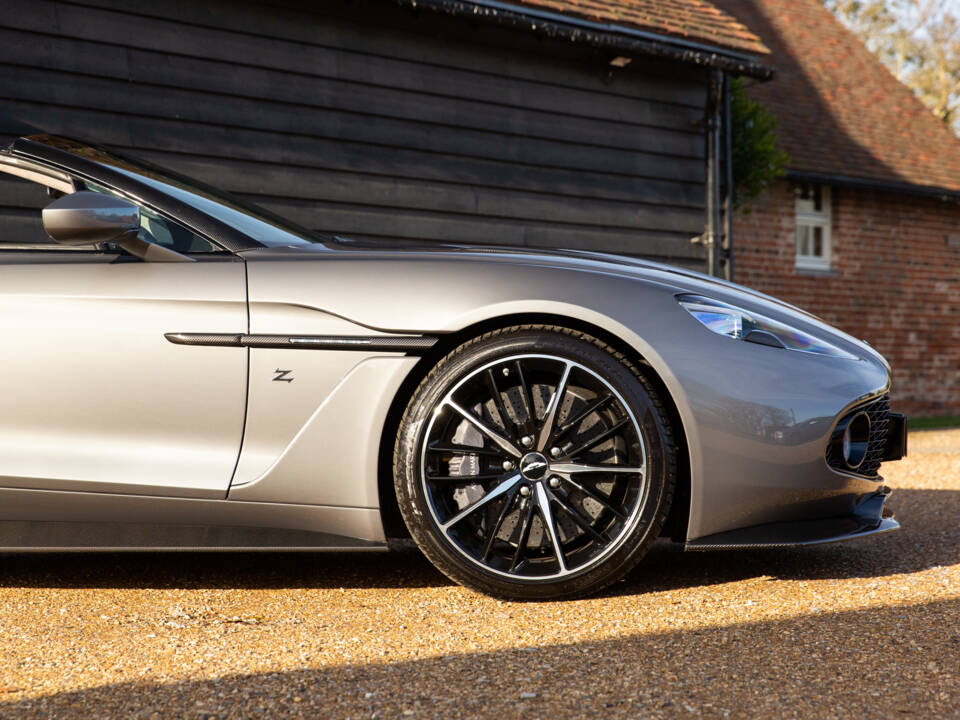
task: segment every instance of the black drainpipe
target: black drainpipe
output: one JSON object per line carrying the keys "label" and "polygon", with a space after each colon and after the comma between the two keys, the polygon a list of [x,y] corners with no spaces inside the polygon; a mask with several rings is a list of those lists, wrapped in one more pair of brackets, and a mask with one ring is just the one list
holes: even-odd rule
{"label": "black drainpipe", "polygon": [[734,281],[733,225],[734,208],[733,201],[734,186],[733,181],[732,150],[732,124],[730,78],[729,74],[724,74],[723,83],[723,101],[724,105],[723,122],[725,139],[724,156],[726,173],[725,182],[725,200],[724,207],[725,235],[723,243],[724,271],[724,278],[729,281]]}
{"label": "black drainpipe", "polygon": [[722,238],[720,173],[722,166],[721,123],[721,113],[723,106],[723,74],[715,69],[711,74],[707,103],[706,127],[707,131],[706,174],[706,206],[707,216],[706,230],[703,240],[707,250],[707,274],[718,277],[721,273]]}

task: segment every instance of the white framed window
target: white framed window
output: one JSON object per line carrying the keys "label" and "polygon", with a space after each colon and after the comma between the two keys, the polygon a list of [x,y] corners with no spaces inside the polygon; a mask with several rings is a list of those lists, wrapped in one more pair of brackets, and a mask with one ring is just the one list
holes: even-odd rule
{"label": "white framed window", "polygon": [[831,196],[830,187],[816,184],[801,184],[796,187],[796,253],[795,268],[807,270],[829,270],[831,266]]}

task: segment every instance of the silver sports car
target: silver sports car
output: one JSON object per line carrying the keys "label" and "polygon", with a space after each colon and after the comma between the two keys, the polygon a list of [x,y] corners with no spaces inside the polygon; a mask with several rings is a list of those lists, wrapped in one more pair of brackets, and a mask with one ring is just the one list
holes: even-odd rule
{"label": "silver sports car", "polygon": [[905,419],[889,411],[890,367],[874,349],[800,310],[730,283],[641,260],[579,252],[359,243],[316,235],[223,193],[143,162],[57,136],[21,137],[0,155],[3,181],[47,193],[31,217],[5,217],[36,229],[40,242],[0,242],[0,550],[366,550],[387,548],[389,538],[411,537],[436,567],[461,584],[505,598],[557,598],[592,592],[627,574],[660,535],[682,542],[688,550],[797,545],[843,540],[899,527],[882,509],[888,494],[877,469],[906,452]]}

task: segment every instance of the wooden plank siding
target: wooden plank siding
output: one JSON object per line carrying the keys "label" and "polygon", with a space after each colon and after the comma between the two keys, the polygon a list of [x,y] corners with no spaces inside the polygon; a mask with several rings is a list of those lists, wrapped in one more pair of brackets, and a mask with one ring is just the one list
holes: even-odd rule
{"label": "wooden plank siding", "polygon": [[[703,250],[689,242],[704,227],[705,173],[703,119],[707,77],[703,69],[638,60],[611,76],[608,57],[587,48],[404,10],[378,0],[325,3],[321,10],[207,0],[196,2],[7,0],[0,22],[0,140],[31,132],[59,133],[110,145],[246,197],[316,230],[348,236],[586,249],[641,255],[700,267]],[[13,228],[33,204],[8,182],[0,184],[0,211],[6,218],[4,240],[25,241]]]}

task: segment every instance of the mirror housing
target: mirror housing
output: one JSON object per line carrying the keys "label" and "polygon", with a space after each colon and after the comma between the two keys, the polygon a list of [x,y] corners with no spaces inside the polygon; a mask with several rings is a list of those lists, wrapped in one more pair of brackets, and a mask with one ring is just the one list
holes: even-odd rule
{"label": "mirror housing", "polygon": [[118,242],[126,235],[134,235],[140,230],[140,215],[138,206],[124,198],[87,191],[80,191],[59,198],[42,210],[43,226],[48,235],[58,243],[73,246]]}
{"label": "mirror housing", "polygon": [[113,243],[132,255],[149,262],[194,262],[194,259],[139,237],[140,223],[140,211],[138,205],[121,197],[88,191],[78,191],[55,200],[41,211],[44,228],[51,238],[59,243],[71,246],[83,246]]}

